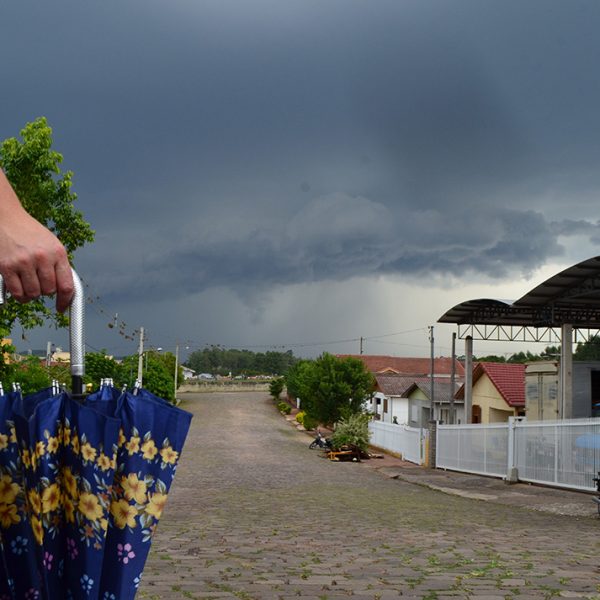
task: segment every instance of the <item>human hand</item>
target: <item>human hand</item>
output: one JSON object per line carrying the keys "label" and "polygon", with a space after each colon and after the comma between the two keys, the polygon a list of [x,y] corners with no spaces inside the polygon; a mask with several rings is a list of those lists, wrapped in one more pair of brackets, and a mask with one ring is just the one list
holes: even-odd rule
{"label": "human hand", "polygon": [[74,292],[74,284],[66,250],[56,236],[27,213],[22,207],[4,176],[0,170],[0,272],[4,279],[6,289],[18,302],[27,302],[40,296],[56,294],[56,309],[63,313],[70,305]]}

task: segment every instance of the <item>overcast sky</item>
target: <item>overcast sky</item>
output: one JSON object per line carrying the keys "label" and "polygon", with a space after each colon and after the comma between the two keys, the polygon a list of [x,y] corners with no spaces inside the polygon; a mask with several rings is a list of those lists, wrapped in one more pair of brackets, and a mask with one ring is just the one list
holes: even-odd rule
{"label": "overcast sky", "polygon": [[[26,122],[45,115],[54,131],[54,148],[64,155],[63,168],[73,170],[78,207],[96,231],[96,242],[76,252],[76,267],[95,301],[87,310],[87,345],[120,355],[135,351],[134,330],[144,325],[151,345],[173,349],[176,343],[195,349],[210,344],[257,349],[292,349],[296,355],[359,351],[358,338],[365,337],[365,353],[428,356],[427,327],[459,301],[482,297],[516,299],[555,272],[600,253],[598,197],[600,189],[600,5],[597,1],[477,0],[138,0],[91,2],[19,0],[0,4],[1,139],[17,135]],[[18,348],[44,347],[47,338],[66,339],[61,332],[32,331],[24,341],[14,332]],[[437,326],[438,354],[449,354],[451,326]],[[521,348],[506,343],[493,351],[513,352]]]}

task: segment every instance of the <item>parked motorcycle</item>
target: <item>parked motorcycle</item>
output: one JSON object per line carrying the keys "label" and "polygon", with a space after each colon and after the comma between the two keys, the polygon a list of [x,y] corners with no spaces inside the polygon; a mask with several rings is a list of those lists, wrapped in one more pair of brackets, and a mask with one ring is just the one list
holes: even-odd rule
{"label": "parked motorcycle", "polygon": [[599,516],[600,514],[600,471],[598,471],[598,477],[592,479],[596,483],[597,491],[598,495],[592,497],[592,501],[597,505]]}
{"label": "parked motorcycle", "polygon": [[310,449],[319,448],[327,450],[333,449],[330,440],[326,438],[321,434],[320,430],[317,430],[317,434],[316,436],[309,446]]}

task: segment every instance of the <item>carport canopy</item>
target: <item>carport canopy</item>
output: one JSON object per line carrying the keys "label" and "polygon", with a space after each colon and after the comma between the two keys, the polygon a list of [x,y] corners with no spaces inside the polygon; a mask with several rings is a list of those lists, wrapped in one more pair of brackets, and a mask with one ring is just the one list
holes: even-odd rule
{"label": "carport canopy", "polygon": [[515,341],[543,341],[542,330],[551,334],[557,329],[561,330],[559,339],[561,348],[560,365],[560,395],[559,418],[570,418],[572,413],[572,331],[588,330],[600,330],[600,255],[576,264],[555,275],[533,289],[518,300],[512,303],[491,299],[478,299],[465,301],[451,308],[439,318],[437,322],[458,324],[459,337],[466,339],[465,356],[465,412],[467,423],[471,423],[472,391],[472,340],[476,337],[483,340],[500,339]]}
{"label": "carport canopy", "polygon": [[437,322],[461,325],[486,325],[558,328],[568,324],[576,328],[589,329],[600,329],[600,255],[574,265],[555,275],[533,289],[518,300],[511,303],[492,299],[476,299],[463,302],[450,309],[439,318]]}

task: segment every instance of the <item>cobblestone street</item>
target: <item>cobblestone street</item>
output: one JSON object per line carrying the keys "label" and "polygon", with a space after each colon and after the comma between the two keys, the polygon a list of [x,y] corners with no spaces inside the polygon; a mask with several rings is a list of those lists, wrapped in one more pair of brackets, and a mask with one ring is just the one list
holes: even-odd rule
{"label": "cobblestone street", "polygon": [[600,598],[600,521],[594,518],[554,515],[446,494],[400,480],[387,478],[364,464],[336,463],[323,459],[320,452],[308,449],[310,438],[291,427],[277,411],[265,393],[184,394],[182,406],[195,415],[169,500],[157,531],[138,596],[143,599],[226,599],[286,600],[298,597],[323,600],[351,597],[358,600],[477,598],[483,600],[555,598]]}

